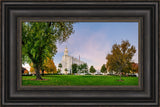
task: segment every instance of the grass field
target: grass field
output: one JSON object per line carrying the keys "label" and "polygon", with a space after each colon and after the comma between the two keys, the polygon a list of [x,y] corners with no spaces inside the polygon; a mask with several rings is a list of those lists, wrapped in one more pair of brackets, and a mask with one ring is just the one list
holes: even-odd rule
{"label": "grass field", "polygon": [[117,81],[121,77],[117,76],[100,76],[84,75],[86,76],[78,75],[47,75],[43,76],[44,77],[42,78],[46,80],[35,80],[37,78],[34,76],[22,76],[22,85],[34,86],[45,85],[62,86],[86,86],[84,85],[91,86],[95,86],[93,85],[97,86],[112,85],[110,86],[116,85],[120,85],[133,86],[138,85],[138,77],[122,77],[122,80],[124,81]]}

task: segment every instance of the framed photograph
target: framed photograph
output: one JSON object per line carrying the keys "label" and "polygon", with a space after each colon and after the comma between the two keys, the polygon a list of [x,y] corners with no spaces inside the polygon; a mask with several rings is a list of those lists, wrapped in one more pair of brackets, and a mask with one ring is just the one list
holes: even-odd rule
{"label": "framed photograph", "polygon": [[[53,20],[53,22],[36,22],[28,20],[29,21],[23,21],[23,18],[20,24],[22,39],[22,47],[21,51],[22,55],[22,73],[20,77],[22,77],[21,85],[24,86],[88,86],[117,86],[115,85],[124,86],[140,86],[141,79],[141,72],[138,72],[138,22],[106,22],[87,22],[74,22],[59,20]],[[119,35],[118,37],[113,35]]]}
{"label": "framed photograph", "polygon": [[159,28],[159,2],[151,0],[149,1],[121,1],[115,0],[111,1],[107,0],[103,1],[58,1],[54,0],[48,1],[7,1],[3,0],[1,4],[1,47],[1,106],[11,105],[12,106],[77,106],[134,106],[159,106],[159,80]]}

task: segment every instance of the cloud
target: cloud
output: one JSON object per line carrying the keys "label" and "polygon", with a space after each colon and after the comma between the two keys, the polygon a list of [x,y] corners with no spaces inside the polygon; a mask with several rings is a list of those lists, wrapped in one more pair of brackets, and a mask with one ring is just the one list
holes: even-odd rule
{"label": "cloud", "polygon": [[101,66],[106,63],[106,59],[105,58],[107,53],[110,49],[109,41],[107,41],[107,37],[106,32],[103,31],[105,30],[101,30],[101,31],[94,33],[96,34],[90,35],[89,35],[86,37],[85,38],[81,37],[78,38],[78,42],[77,40],[74,40],[76,41],[71,43],[76,43],[76,45],[72,44],[72,47],[70,48],[71,52],[70,54],[73,56],[78,57],[80,54],[81,59],[85,60],[88,64],[89,66],[93,65],[95,68],[100,70]]}
{"label": "cloud", "polygon": [[[60,44],[58,44],[58,51],[57,55],[60,53],[64,52],[65,47],[67,46],[69,52],[69,56],[70,55],[74,57],[79,58],[79,54],[81,59],[81,60],[85,62],[90,66],[92,65],[98,70],[100,70],[101,66],[107,62],[106,57],[109,52],[110,54],[111,49],[113,44],[119,41],[122,41],[118,38],[124,38],[124,35],[116,37],[118,36],[113,36],[113,30],[112,31],[112,33],[108,33],[111,32],[110,30],[109,30],[105,27],[102,28],[96,27],[93,28],[99,28],[97,29],[92,29],[92,26],[95,26],[94,23],[91,27],[91,25],[85,25],[84,23],[83,27],[81,23],[81,25],[77,24],[75,27],[74,25],[75,33],[71,35],[69,39],[64,43]],[[133,60],[133,61],[138,62],[138,52],[134,55]],[[128,38],[130,40],[129,38],[131,37],[125,37]],[[116,33],[118,33],[117,31]]]}

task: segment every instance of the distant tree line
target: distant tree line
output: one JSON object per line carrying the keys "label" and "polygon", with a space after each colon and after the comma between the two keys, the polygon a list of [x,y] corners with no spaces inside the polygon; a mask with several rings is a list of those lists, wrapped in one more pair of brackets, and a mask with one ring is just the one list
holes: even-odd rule
{"label": "distant tree line", "polygon": [[[90,72],[91,73],[95,73],[96,72],[96,68],[95,70],[94,66],[91,66],[88,70],[88,66],[87,63],[81,64],[79,65],[74,63],[73,65],[72,63],[72,69],[71,67],[72,74],[81,73],[88,74]],[[61,63],[57,66],[59,67],[58,72],[60,73],[61,72],[62,64]],[[68,70],[66,67],[65,69],[66,75]]]}

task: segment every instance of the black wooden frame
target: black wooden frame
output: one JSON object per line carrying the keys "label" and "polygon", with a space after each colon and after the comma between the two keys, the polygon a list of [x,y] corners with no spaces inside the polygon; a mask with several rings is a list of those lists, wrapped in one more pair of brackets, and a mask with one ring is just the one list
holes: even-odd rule
{"label": "black wooden frame", "polygon": [[[23,105],[21,106],[30,105],[109,105],[150,105],[159,106],[159,96],[159,66],[158,68],[159,62],[159,31],[158,27],[159,23],[158,15],[159,3],[158,1],[146,2],[141,2],[137,1],[131,2],[127,1],[121,2],[116,1],[112,2],[102,1],[103,2],[93,1],[87,1],[89,2],[81,1],[73,1],[67,2],[65,1],[61,2],[53,1],[47,2],[43,1],[35,2],[31,2],[23,1],[25,2],[1,1],[2,11],[1,20],[2,24],[1,33],[1,71],[1,83],[2,105]],[[139,22],[139,60],[140,79],[139,86],[133,87],[135,86],[44,86],[42,87],[38,86],[29,87],[21,86],[20,78],[21,62],[21,27],[20,23],[25,20],[40,21],[62,21],[60,20],[67,21],[69,20],[74,21],[135,21]]]}

